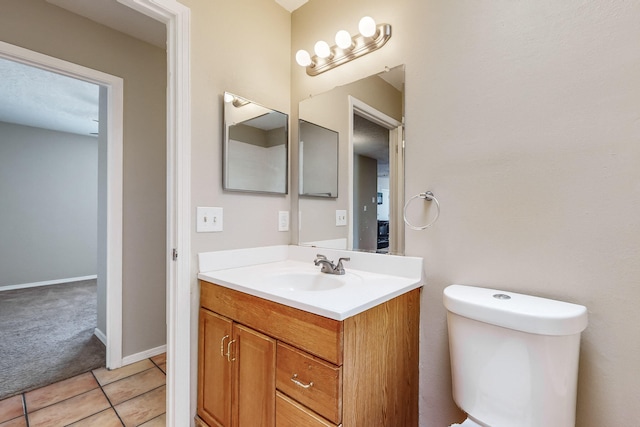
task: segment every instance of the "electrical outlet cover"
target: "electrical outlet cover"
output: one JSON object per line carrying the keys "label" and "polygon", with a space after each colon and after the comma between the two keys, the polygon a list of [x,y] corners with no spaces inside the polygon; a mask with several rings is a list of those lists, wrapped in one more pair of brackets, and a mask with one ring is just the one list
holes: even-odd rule
{"label": "electrical outlet cover", "polygon": [[278,214],[278,231],[289,231],[289,211],[279,211]]}

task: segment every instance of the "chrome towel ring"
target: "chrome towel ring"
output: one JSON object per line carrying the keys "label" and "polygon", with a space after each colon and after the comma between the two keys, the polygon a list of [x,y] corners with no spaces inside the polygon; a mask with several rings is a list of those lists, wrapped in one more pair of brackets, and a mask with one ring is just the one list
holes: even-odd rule
{"label": "chrome towel ring", "polygon": [[[432,226],[437,220],[440,214],[440,205],[437,199],[431,191],[425,191],[427,192],[417,194],[409,199],[404,206],[403,212],[403,216],[405,224],[410,228],[414,230],[423,230],[427,228]],[[435,202],[436,206],[436,214],[432,221],[425,225],[421,226],[417,226],[413,225],[408,221],[407,216],[407,209],[410,203],[417,198],[421,198],[426,200]]]}

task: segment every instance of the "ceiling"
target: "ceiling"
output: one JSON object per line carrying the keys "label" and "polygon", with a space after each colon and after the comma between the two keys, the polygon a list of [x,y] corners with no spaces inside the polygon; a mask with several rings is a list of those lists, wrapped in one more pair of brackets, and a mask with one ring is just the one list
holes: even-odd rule
{"label": "ceiling", "polygon": [[114,0],[87,1],[69,0],[45,0],[49,3],[96,22],[161,48],[166,49],[166,29],[164,24],[156,20],[134,10]]}
{"label": "ceiling", "polygon": [[[79,134],[97,134],[98,102],[99,89],[97,85],[0,58],[0,121]],[[166,49],[166,29],[164,24],[121,4],[116,0],[85,1],[73,0],[45,0],[51,4],[57,6],[96,22],[161,48]],[[291,13],[309,0],[274,0]]]}
{"label": "ceiling", "polygon": [[0,58],[0,121],[34,127],[85,135],[97,135],[98,129],[98,115],[99,89],[97,85],[9,60]]}

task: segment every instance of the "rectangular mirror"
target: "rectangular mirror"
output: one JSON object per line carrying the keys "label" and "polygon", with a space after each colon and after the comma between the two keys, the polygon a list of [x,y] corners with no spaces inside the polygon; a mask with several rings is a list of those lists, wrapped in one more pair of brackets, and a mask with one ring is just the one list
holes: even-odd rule
{"label": "rectangular mirror", "polygon": [[247,99],[225,91],[224,97],[223,186],[225,190],[268,193],[286,194],[288,186],[288,114],[269,109]]}
{"label": "rectangular mirror", "polygon": [[[404,226],[402,209],[404,205],[404,133],[403,126],[404,104],[404,66],[400,65],[302,100],[299,104],[299,115],[300,119],[337,132],[338,140],[338,189],[335,198],[300,197],[298,201],[299,217],[299,245],[396,254],[404,254]],[[306,164],[307,158],[306,152],[300,161]]]}
{"label": "rectangular mirror", "polygon": [[304,120],[299,120],[299,193],[301,196],[338,198],[338,132],[334,131]]}

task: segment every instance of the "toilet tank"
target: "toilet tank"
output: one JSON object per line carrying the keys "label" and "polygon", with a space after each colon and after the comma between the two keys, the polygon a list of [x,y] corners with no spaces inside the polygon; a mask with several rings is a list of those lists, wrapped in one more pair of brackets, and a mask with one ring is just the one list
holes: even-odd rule
{"label": "toilet tank", "polygon": [[452,284],[444,290],[444,304],[447,310],[447,316],[454,400],[458,406],[477,422],[492,427],[574,427],[579,355],[580,335],[587,325],[587,311],[584,306],[505,291]]}

